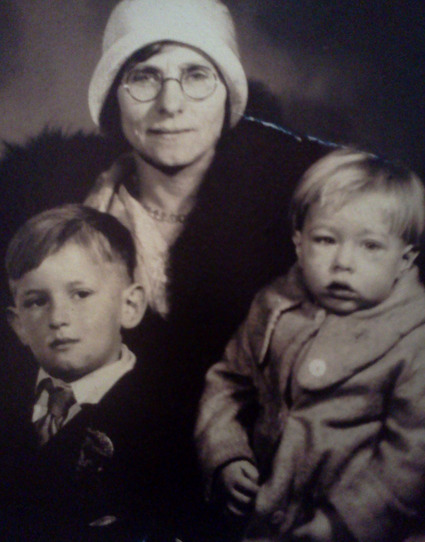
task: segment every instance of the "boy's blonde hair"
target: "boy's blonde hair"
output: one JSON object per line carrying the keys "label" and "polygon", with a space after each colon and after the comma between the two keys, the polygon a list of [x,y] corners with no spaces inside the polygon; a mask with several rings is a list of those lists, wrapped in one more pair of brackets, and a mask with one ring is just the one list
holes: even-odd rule
{"label": "boy's blonde hair", "polygon": [[390,223],[392,233],[400,236],[406,243],[418,247],[425,228],[425,190],[422,182],[416,174],[403,166],[362,151],[346,148],[331,152],[312,165],[302,177],[293,197],[291,212],[292,223],[294,231],[301,231],[303,227],[306,216],[311,205],[318,202],[322,206],[331,204],[338,209],[348,202],[351,198],[364,194],[377,193],[387,197],[384,201]]}
{"label": "boy's blonde hair", "polygon": [[14,235],[8,246],[6,257],[6,269],[12,293],[15,296],[15,283],[31,270],[35,269],[49,256],[59,251],[65,244],[72,241],[90,250],[101,257],[104,261],[122,263],[131,281],[133,280],[136,264],[136,251],[132,237],[128,229],[124,226],[113,216],[79,204],[66,204],[40,213],[34,216],[22,225]]}

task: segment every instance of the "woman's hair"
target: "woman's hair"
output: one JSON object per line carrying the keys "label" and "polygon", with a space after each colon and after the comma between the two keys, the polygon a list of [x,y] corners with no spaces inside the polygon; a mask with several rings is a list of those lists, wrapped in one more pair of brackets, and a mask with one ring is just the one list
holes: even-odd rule
{"label": "woman's hair", "polygon": [[366,194],[383,194],[382,202],[389,219],[392,232],[396,234],[408,244],[419,246],[425,225],[425,192],[423,184],[417,175],[405,167],[374,155],[354,149],[345,148],[331,152],[311,166],[302,177],[293,197],[291,212],[293,230],[302,230],[306,216],[311,206],[316,203],[322,206],[330,204],[338,210],[353,198]]}
{"label": "woman's hair", "polygon": [[8,277],[11,282],[18,280],[26,273],[38,267],[49,256],[56,253],[69,242],[73,242],[89,250],[104,261],[123,264],[130,279],[133,280],[136,263],[136,252],[131,233],[115,217],[92,208],[77,204],[68,204],[39,213],[23,224],[13,237],[8,247],[6,257],[6,268]]}
{"label": "woman's hair", "polygon": [[[120,110],[117,97],[117,91],[125,74],[133,65],[147,60],[157,54],[167,45],[176,45],[176,42],[162,41],[147,46],[137,51],[127,59],[118,72],[109,90],[99,117],[99,125],[101,130],[104,135],[113,139],[125,148],[130,146],[122,131],[121,125]],[[227,130],[230,126],[230,112],[229,95],[227,91],[225,107],[225,116],[223,126],[223,132]],[[212,59],[207,58],[214,66],[220,78],[227,88],[227,86],[218,68]],[[202,51],[196,51],[205,56]],[[190,47],[185,45],[181,45],[185,47]]]}

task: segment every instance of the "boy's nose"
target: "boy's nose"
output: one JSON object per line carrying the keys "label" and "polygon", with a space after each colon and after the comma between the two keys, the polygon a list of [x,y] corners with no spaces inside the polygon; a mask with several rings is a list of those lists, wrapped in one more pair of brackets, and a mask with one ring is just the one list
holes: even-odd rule
{"label": "boy's nose", "polygon": [[57,329],[70,323],[70,309],[69,305],[65,302],[61,302],[55,301],[57,302],[52,303],[50,311],[50,319],[49,324],[52,329]]}
{"label": "boy's nose", "polygon": [[157,108],[162,113],[173,115],[182,111],[184,107],[185,97],[179,80],[172,78],[168,78],[163,81],[163,85],[160,93],[156,100],[157,100]]}
{"label": "boy's nose", "polygon": [[335,255],[333,263],[333,269],[337,271],[348,271],[352,272],[354,269],[354,254],[353,247],[349,244],[344,244],[338,245]]}

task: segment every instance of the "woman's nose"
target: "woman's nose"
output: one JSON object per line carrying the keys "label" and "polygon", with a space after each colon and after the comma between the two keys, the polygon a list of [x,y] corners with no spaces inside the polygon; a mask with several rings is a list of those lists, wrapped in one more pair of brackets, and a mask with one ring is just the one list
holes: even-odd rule
{"label": "woman's nose", "polygon": [[63,326],[69,325],[70,321],[70,308],[69,303],[64,300],[54,301],[51,304],[49,318],[49,326],[53,329],[57,329]]}
{"label": "woman's nose", "polygon": [[346,243],[341,243],[336,249],[334,257],[333,266],[334,270],[342,271],[353,271],[355,262],[354,263],[355,257],[353,248],[350,244]]}
{"label": "woman's nose", "polygon": [[184,107],[185,97],[180,82],[176,79],[168,78],[163,81],[163,85],[160,93],[157,99],[157,108],[162,113],[173,115],[182,111]]}

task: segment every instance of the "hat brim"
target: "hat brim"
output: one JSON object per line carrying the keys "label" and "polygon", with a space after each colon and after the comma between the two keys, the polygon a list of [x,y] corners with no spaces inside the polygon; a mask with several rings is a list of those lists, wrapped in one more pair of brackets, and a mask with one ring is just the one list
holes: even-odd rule
{"label": "hat brim", "polygon": [[151,44],[164,41],[171,41],[197,49],[211,59],[220,72],[226,84],[229,93],[230,109],[230,125],[235,126],[245,111],[248,93],[246,76],[238,56],[223,42],[218,42],[216,37],[205,32],[200,36],[199,29],[191,33],[187,28],[168,28],[166,33],[151,28],[142,32],[138,31],[127,34],[112,45],[103,55],[96,67],[89,86],[89,107],[92,118],[96,125],[99,125],[100,114],[108,93],[119,71],[126,61],[136,52]]}

